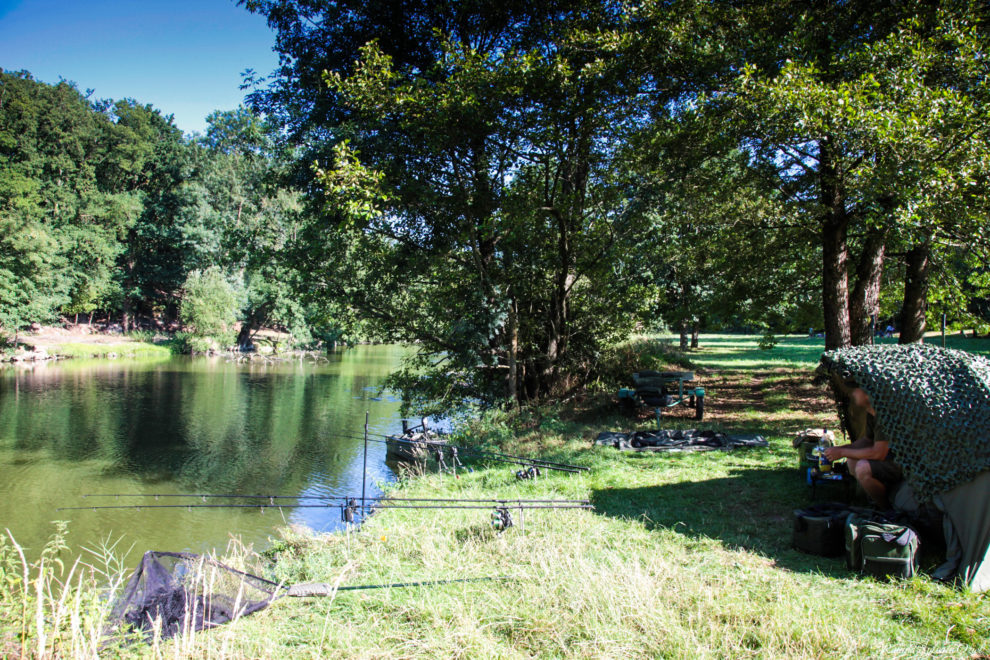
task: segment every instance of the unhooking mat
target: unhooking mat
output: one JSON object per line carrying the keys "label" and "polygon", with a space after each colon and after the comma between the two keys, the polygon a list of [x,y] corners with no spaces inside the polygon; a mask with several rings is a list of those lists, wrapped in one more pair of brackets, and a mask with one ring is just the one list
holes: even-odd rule
{"label": "unhooking mat", "polygon": [[609,446],[620,450],[641,451],[705,451],[717,449],[727,450],[745,447],[768,447],[768,442],[762,436],[754,434],[730,435],[717,431],[688,429],[683,430],[640,431],[627,433],[602,431],[595,440],[596,445]]}

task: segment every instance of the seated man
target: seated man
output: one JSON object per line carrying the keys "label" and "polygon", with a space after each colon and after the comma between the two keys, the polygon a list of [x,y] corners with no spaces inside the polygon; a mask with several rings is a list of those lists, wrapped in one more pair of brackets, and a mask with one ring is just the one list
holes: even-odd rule
{"label": "seated man", "polygon": [[832,379],[836,391],[844,395],[846,408],[847,428],[851,436],[860,438],[849,444],[825,449],[825,457],[831,461],[843,458],[847,459],[850,473],[854,476],[879,509],[888,510],[892,508],[888,496],[888,491],[903,480],[903,474],[900,467],[893,462],[888,442],[873,438],[876,413],[868,394],[854,383],[842,382],[837,379]]}

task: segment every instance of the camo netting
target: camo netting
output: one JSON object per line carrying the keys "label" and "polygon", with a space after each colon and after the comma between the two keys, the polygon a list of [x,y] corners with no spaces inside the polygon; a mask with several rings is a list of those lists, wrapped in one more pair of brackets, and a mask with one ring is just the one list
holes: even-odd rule
{"label": "camo netting", "polygon": [[904,470],[905,478],[920,500],[927,501],[935,495],[967,482],[990,468],[990,360],[969,353],[923,344],[851,347],[824,353],[817,371],[819,375],[851,379],[870,395],[876,414],[876,439],[888,441],[895,460]]}
{"label": "camo netting", "polygon": [[157,628],[162,638],[168,638],[189,630],[201,630],[223,624],[266,607],[278,593],[280,587],[275,583],[231,568],[204,556],[188,553],[154,552],[145,552],[140,564],[112,608],[112,618],[116,625],[127,624],[151,636]]}

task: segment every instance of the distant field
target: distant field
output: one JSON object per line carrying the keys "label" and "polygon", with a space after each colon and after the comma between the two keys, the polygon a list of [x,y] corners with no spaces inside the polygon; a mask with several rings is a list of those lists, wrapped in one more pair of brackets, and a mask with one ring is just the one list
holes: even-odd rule
{"label": "distant field", "polygon": [[[763,350],[758,347],[759,335],[704,334],[700,336],[699,349],[689,353],[690,360],[699,367],[722,370],[792,368],[814,368],[824,350],[824,338],[792,335],[778,337],[778,342],[773,349]],[[974,339],[951,335],[946,337],[946,347],[990,357],[990,338]],[[925,339],[928,344],[941,345],[941,335],[931,334]],[[896,338],[877,339],[879,344],[897,344]],[[676,346],[678,338],[674,336],[663,337]]]}

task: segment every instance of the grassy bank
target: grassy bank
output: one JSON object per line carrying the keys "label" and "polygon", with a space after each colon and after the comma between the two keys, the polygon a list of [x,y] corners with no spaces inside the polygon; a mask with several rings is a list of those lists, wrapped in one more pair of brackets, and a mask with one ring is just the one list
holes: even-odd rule
{"label": "grassy bank", "polygon": [[73,358],[135,358],[139,359],[154,358],[166,358],[173,355],[173,351],[169,344],[159,344],[127,340],[123,340],[116,343],[95,344],[81,343],[65,343],[53,345],[47,352],[60,359]]}
{"label": "grassy bank", "polygon": [[[786,338],[772,351],[758,351],[755,337],[702,337],[703,349],[688,356],[709,396],[705,420],[698,425],[687,408],[665,417],[665,426],[762,433],[771,442],[768,449],[676,454],[624,453],[591,445],[598,431],[652,427],[652,418],[629,419],[619,415],[609,386],[555,408],[484,420],[459,440],[591,467],[582,474],[545,473],[537,480],[518,481],[509,467],[497,464],[454,476],[429,474],[399,484],[403,497],[520,498],[590,498],[596,510],[514,512],[515,526],[499,534],[490,527],[487,511],[383,510],[349,533],[318,537],[290,529],[261,557],[242,552],[237,563],[289,584],[314,581],[348,585],[485,577],[506,579],[419,587],[340,591],[332,598],[280,599],[265,610],[215,630],[141,648],[135,653],[165,657],[668,657],[679,658],[768,657],[976,657],[990,653],[990,611],[984,597],[943,587],[922,576],[905,582],[879,583],[849,574],[842,560],[807,556],[790,548],[792,511],[810,501],[789,440],[799,428],[837,425],[834,409],[808,375],[821,351],[821,339]],[[649,361],[656,352],[648,345],[638,347],[637,360]],[[14,649],[15,639],[8,632],[6,650]]]}
{"label": "grassy bank", "polygon": [[[128,358],[146,359],[151,358],[166,358],[179,351],[175,339],[165,335],[157,335],[149,331],[138,330],[125,334],[108,334],[92,332],[87,328],[83,330],[46,326],[35,332],[22,335],[18,343],[21,349],[32,351],[43,351],[56,359],[105,359]],[[8,352],[13,353],[13,347],[7,347]]]}

